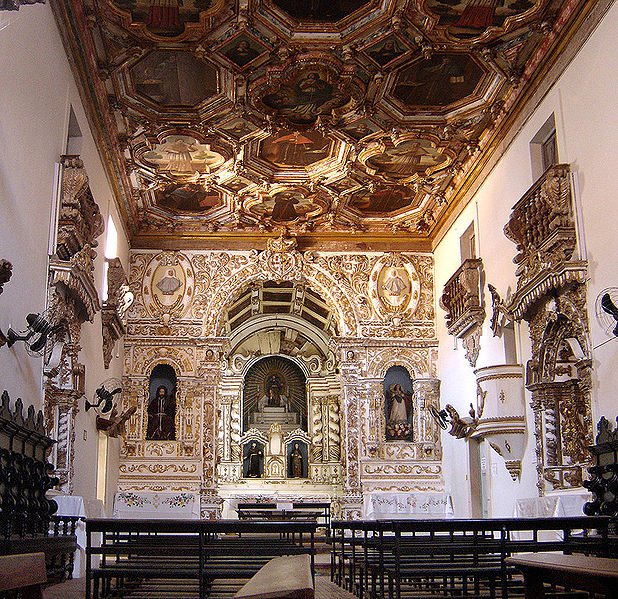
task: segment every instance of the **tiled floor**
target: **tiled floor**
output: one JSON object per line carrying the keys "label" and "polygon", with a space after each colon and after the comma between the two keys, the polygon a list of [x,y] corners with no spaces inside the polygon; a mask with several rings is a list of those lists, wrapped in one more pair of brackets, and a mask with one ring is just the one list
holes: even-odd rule
{"label": "tiled floor", "polygon": [[[43,594],[44,599],[85,599],[85,579],[81,578],[68,581],[64,583],[48,587]],[[332,583],[327,576],[318,574],[315,580],[316,599],[356,599],[354,595],[342,589],[338,586]]]}

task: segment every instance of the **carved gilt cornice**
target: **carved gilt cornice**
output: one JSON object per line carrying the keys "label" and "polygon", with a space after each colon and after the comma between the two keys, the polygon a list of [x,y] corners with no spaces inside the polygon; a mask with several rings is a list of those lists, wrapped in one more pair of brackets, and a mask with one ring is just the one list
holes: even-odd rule
{"label": "carved gilt cornice", "polygon": [[93,320],[96,313],[100,308],[99,298],[93,275],[95,254],[90,245],[86,245],[67,261],[55,259],[50,260],[50,287],[55,287],[61,291],[63,297],[72,300],[75,307],[75,315],[81,322]]}

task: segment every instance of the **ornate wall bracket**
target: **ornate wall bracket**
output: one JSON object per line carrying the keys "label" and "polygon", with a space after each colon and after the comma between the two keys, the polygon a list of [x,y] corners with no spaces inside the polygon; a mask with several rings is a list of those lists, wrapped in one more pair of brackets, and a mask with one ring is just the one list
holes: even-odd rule
{"label": "ornate wall bracket", "polygon": [[126,333],[126,314],[133,301],[133,295],[129,288],[127,277],[119,258],[107,259],[107,278],[108,298],[103,304],[101,309],[104,365],[107,370],[111,361],[113,349],[116,342]]}
{"label": "ornate wall bracket", "polygon": [[480,338],[485,317],[485,310],[482,304],[481,282],[482,262],[480,258],[466,259],[447,282],[444,287],[441,303],[446,312],[446,323],[449,334],[462,340],[469,363],[474,367],[480,351]]}
{"label": "ornate wall bracket", "polygon": [[517,281],[516,290],[506,308],[515,320],[529,321],[532,352],[526,371],[526,386],[531,392],[535,422],[538,486],[541,496],[547,491],[578,487],[582,485],[582,470],[590,460],[585,446],[592,441],[590,382],[591,366],[585,283],[588,264],[578,259],[576,225],[571,199],[570,172],[568,165],[557,165],[547,170],[513,208],[508,224],[504,228],[505,235],[516,244],[518,253],[515,258]]}

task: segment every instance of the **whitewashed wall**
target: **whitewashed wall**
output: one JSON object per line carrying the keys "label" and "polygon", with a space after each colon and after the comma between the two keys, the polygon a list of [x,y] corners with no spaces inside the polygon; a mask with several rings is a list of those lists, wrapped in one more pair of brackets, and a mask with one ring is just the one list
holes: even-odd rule
{"label": "whitewashed wall", "polygon": [[[459,265],[459,238],[473,219],[477,224],[477,249],[483,260],[487,281],[493,284],[504,296],[508,288],[514,289],[516,282],[512,260],[516,248],[503,234],[502,227],[507,223],[511,208],[533,183],[529,142],[553,113],[555,117],[560,163],[569,163],[577,177],[590,277],[588,302],[593,347],[608,339],[596,322],[594,300],[604,287],[618,286],[618,227],[616,223],[618,156],[615,148],[618,137],[618,98],[615,75],[618,70],[618,7],[615,3],[610,11],[556,83],[539,104],[470,203],[435,250],[436,277],[436,297],[440,296],[445,283]],[[453,351],[453,338],[446,333],[443,310],[438,309],[439,375],[442,381],[442,404],[452,403],[462,415],[467,415],[470,402],[476,402],[475,377],[461,347]],[[516,498],[537,496],[534,447],[534,440],[529,437],[520,482],[513,482],[500,458],[489,449],[485,466],[490,483],[488,491],[491,499],[490,516],[512,516]],[[596,422],[602,413],[612,420],[618,413],[618,339],[594,351],[593,415]],[[469,507],[469,486],[465,442],[444,434],[445,471],[458,515],[467,515]],[[493,337],[489,325],[491,298],[485,289],[486,317],[477,367],[504,363],[502,340]],[[531,357],[527,326],[524,322],[519,329],[519,362],[523,364]],[[532,430],[533,417],[528,406],[528,427]],[[527,393],[526,406],[531,401]]]}
{"label": "whitewashed wall", "polygon": [[[103,169],[95,147],[56,25],[49,6],[39,4],[23,7],[16,13],[0,12],[0,54],[3,58],[0,73],[0,256],[13,263],[13,275],[0,296],[0,329],[5,332],[10,323],[17,330],[25,328],[25,315],[30,312],[39,312],[45,308],[48,237],[55,165],[65,151],[70,107],[74,110],[83,136],[81,153],[94,197],[106,222],[111,210],[119,230],[119,257],[126,266],[128,250]],[[26,353],[21,342],[10,348],[0,347],[0,391],[6,389],[13,400],[21,396],[27,406],[33,404],[39,410],[42,406],[42,362]],[[77,421],[75,455],[76,493],[93,498],[96,492],[97,438],[93,413],[85,414],[82,406]],[[100,314],[94,322],[83,324],[80,361],[86,365],[86,396],[91,397],[96,386],[109,377],[121,375],[122,360],[113,360],[110,370],[104,370]],[[94,279],[102,293],[105,234],[100,239]],[[115,486],[117,468],[108,485]]]}

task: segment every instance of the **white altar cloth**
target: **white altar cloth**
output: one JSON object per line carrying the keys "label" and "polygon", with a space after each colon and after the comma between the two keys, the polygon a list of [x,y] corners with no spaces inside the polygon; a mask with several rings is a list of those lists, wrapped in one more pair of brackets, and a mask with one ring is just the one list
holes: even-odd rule
{"label": "white altar cloth", "polygon": [[113,518],[176,519],[200,519],[200,502],[199,497],[196,493],[186,492],[167,493],[159,492],[140,492],[127,491],[116,493],[114,500]]}
{"label": "white altar cloth", "polygon": [[583,506],[586,501],[590,501],[590,496],[587,494],[565,494],[540,497],[517,499],[515,507],[514,516],[518,518],[551,517],[583,516]]}
{"label": "white altar cloth", "polygon": [[364,518],[370,520],[404,518],[452,518],[454,514],[451,495],[443,493],[436,493],[414,492],[410,493],[390,492],[376,492],[365,493],[363,505]]}

